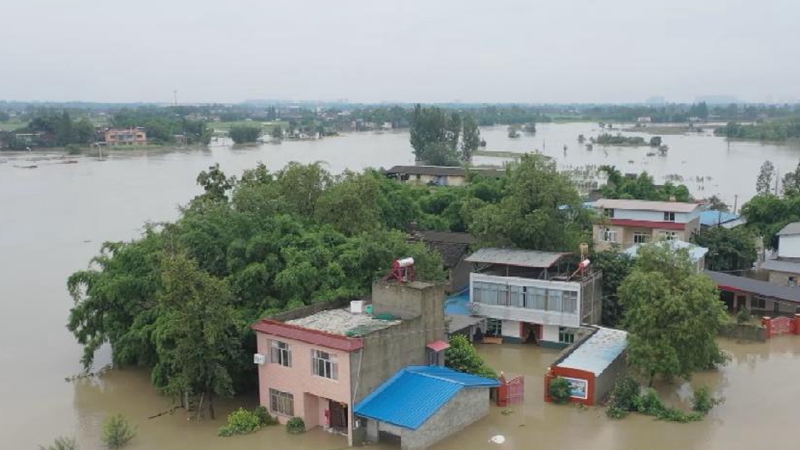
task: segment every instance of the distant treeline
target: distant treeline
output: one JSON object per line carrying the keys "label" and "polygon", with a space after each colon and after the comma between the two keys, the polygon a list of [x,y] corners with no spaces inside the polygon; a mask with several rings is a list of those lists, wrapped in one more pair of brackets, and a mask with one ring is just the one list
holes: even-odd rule
{"label": "distant treeline", "polygon": [[726,126],[715,129],[715,135],[738,139],[766,140],[773,141],[779,141],[796,138],[800,138],[800,116],[790,118],[770,121],[753,124],[743,124],[735,122],[729,122]]}

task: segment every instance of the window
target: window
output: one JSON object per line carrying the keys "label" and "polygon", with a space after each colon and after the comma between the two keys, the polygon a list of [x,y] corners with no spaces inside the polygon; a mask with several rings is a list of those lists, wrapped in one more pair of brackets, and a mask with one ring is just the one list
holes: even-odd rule
{"label": "window", "polygon": [[614,209],[604,209],[604,216],[607,218],[614,218]]}
{"label": "window", "polygon": [[660,231],[659,234],[659,238],[665,240],[669,241],[676,240],[678,236],[676,231]]}
{"label": "window", "polygon": [[564,327],[559,327],[559,342],[562,343],[573,344],[575,336],[571,329]]}
{"label": "window", "polygon": [[577,300],[578,296],[577,291],[566,291],[563,293],[562,308],[562,312],[568,313],[577,314],[578,304]]}
{"label": "window", "polygon": [[650,233],[642,232],[634,232],[633,235],[633,240],[634,244],[643,244],[649,242],[651,235]]}
{"label": "window", "polygon": [[788,286],[797,286],[797,278],[793,276],[789,276],[788,279]]}
{"label": "window", "polygon": [[675,220],[675,213],[673,212],[664,212],[664,221],[670,222],[674,222]]}
{"label": "window", "polygon": [[751,298],[751,309],[756,309],[765,310],[766,308],[766,300],[763,298],[752,297],[754,298]]}
{"label": "window", "polygon": [[288,367],[291,367],[291,352],[289,344],[284,342],[275,340],[270,340],[270,363],[277,364]]}
{"label": "window", "polygon": [[270,409],[272,413],[293,417],[294,413],[293,395],[289,393],[284,392],[273,389],[269,389],[270,397]]}
{"label": "window", "polygon": [[475,282],[473,285],[474,302],[489,305],[502,306],[506,306],[506,300],[509,287],[508,285],[494,283],[480,282]]}
{"label": "window", "polygon": [[338,365],[336,356],[319,350],[312,350],[312,371],[314,375],[335,380],[338,379]]}
{"label": "window", "polygon": [[508,306],[520,308],[525,308],[525,296],[524,287],[520,286],[513,285],[509,285],[508,288],[509,293],[509,297]]}
{"label": "window", "polygon": [[491,319],[487,319],[487,324],[486,335],[491,336],[502,336],[502,321],[498,319],[493,319],[489,318]]}
{"label": "window", "polygon": [[617,231],[609,228],[604,228],[603,233],[602,240],[606,242],[617,242]]}

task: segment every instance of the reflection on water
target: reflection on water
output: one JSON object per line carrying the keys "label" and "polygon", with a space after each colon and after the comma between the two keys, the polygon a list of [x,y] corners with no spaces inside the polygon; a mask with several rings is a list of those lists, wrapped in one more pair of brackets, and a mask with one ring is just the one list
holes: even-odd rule
{"label": "reflection on water", "polygon": [[[198,172],[216,162],[231,176],[260,162],[277,171],[290,161],[323,162],[332,172],[414,163],[406,132],[355,134],[321,140],[235,148],[222,141],[207,149],[111,152],[102,162],[94,156],[76,156],[77,164],[61,164],[62,160],[35,154],[0,154],[0,342],[4,342],[0,357],[0,431],[4,448],[35,448],[59,435],[78,435],[84,449],[97,449],[99,424],[110,413],[121,411],[140,427],[140,434],[130,448],[186,449],[259,448],[342,448],[339,438],[318,431],[291,438],[278,426],[252,436],[221,439],[214,437],[220,421],[188,422],[182,412],[150,420],[146,418],[169,408],[169,401],[154,394],[145,372],[129,370],[111,372],[99,380],[63,381],[80,370],[81,350],[64,327],[71,302],[64,286],[67,275],[86,266],[105,240],[127,240],[137,236],[144,221],[162,221],[177,218],[177,207],[201,192],[194,183]],[[525,374],[527,402],[506,416],[494,408],[490,417],[437,445],[438,449],[531,448],[560,445],[570,448],[729,448],[756,445],[763,436],[791,428],[792,399],[800,394],[790,374],[799,370],[800,338],[786,337],[764,344],[741,345],[723,341],[723,347],[734,356],[729,366],[718,373],[698,374],[691,383],[707,383],[728,398],[704,423],[684,425],[667,424],[635,416],[619,422],[608,421],[598,408],[584,411],[544,404],[540,396],[544,368],[557,356],[554,352],[528,347],[501,346],[480,348],[492,366],[509,374]],[[664,136],[664,143],[670,146],[668,157],[647,157],[648,148],[600,148],[589,151],[577,145],[577,135],[597,136],[596,124],[539,124],[537,134],[508,139],[505,127],[482,128],[488,150],[527,151],[538,149],[557,159],[562,168],[613,164],[628,172],[649,170],[659,182],[668,174],[682,174],[695,194],[720,193],[728,203],[739,194],[739,205],[753,193],[755,176],[762,161],[770,158],[782,173],[796,166],[800,153],[799,147],[726,142],[713,136]],[[692,391],[686,385],[658,385],[669,402],[684,403]],[[240,404],[253,405],[253,397],[220,403],[220,415]],[[99,367],[110,361],[107,347],[96,358]],[[507,438],[503,444],[488,443],[489,437],[501,434]],[[20,169],[13,166],[34,162],[38,169]],[[503,159],[480,157],[476,163],[498,162]]]}

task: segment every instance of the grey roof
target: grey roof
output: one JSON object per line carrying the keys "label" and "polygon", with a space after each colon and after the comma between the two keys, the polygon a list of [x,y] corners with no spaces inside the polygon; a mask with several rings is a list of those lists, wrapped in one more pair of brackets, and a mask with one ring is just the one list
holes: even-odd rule
{"label": "grey roof", "polygon": [[763,281],[706,270],[705,273],[710,276],[719,287],[724,290],[730,290],[741,291],[775,299],[793,302],[800,303],[800,288],[780,285]]}
{"label": "grey roof", "polygon": [[[432,176],[466,176],[467,171],[464,167],[448,166],[439,166],[423,165],[405,166],[397,165],[387,170],[387,174],[431,175]],[[489,177],[498,177],[505,176],[505,171],[501,169],[483,168],[478,168],[472,167],[468,170]]]}
{"label": "grey roof", "polygon": [[783,229],[781,229],[778,233],[779,236],[800,234],[800,222],[795,222],[787,224]]}
{"label": "grey roof", "polygon": [[[429,231],[421,231],[417,234],[427,246],[441,255],[445,267],[451,269],[457,266],[467,253],[470,245],[474,240],[469,233]],[[416,237],[412,235],[412,238]]]}
{"label": "grey roof", "polygon": [[774,259],[769,259],[763,262],[760,268],[770,271],[775,271],[791,273],[800,274],[800,263],[785,261]]}
{"label": "grey roof", "polygon": [[592,372],[597,376],[603,373],[607,367],[613,363],[627,347],[627,332],[622,330],[599,327],[598,330],[571,352],[566,358],[555,366],[565,368],[570,368]]}
{"label": "grey roof", "polygon": [[479,323],[485,319],[481,317],[458,315],[446,315],[447,323],[447,332],[452,333],[460,331],[471,326]]}
{"label": "grey roof", "polygon": [[555,264],[559,259],[571,253],[562,253],[500,248],[482,248],[466,258],[466,262],[479,263],[499,264],[522,267],[539,268],[548,268]]}

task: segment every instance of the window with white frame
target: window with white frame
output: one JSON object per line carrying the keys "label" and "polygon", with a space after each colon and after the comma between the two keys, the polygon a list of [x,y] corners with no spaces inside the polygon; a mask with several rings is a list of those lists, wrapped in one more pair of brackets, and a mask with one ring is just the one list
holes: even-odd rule
{"label": "window with white frame", "polygon": [[604,216],[607,218],[614,218],[614,209],[610,209],[606,208],[605,210],[604,208]]}
{"label": "window with white frame", "polygon": [[603,231],[602,236],[602,240],[606,242],[617,242],[617,231],[609,228],[604,228]]}
{"label": "window with white frame", "polygon": [[678,238],[678,233],[674,231],[660,231],[659,234],[659,239],[664,240],[670,241],[675,240]]}
{"label": "window with white frame", "polygon": [[289,344],[285,342],[274,340],[270,340],[270,362],[274,364],[278,364],[287,367],[291,367],[291,350]]}
{"label": "window with white frame", "polygon": [[272,389],[269,390],[270,396],[270,409],[272,413],[291,417],[294,416],[294,411],[293,394]]}
{"label": "window with white frame", "polygon": [[664,215],[664,221],[670,222],[674,222],[675,220],[675,212],[664,212],[663,217]]}
{"label": "window with white frame", "polygon": [[559,343],[566,343],[570,344],[574,343],[575,336],[573,330],[569,328],[563,327],[559,327]]}
{"label": "window with white frame", "polygon": [[649,242],[651,237],[651,234],[646,232],[634,232],[633,235],[633,240],[634,244],[643,244]]}
{"label": "window with white frame", "polygon": [[502,336],[502,321],[498,319],[487,318],[486,335],[491,336]]}
{"label": "window with white frame", "polygon": [[312,350],[312,371],[314,375],[335,380],[338,379],[338,364],[336,355],[319,350]]}

